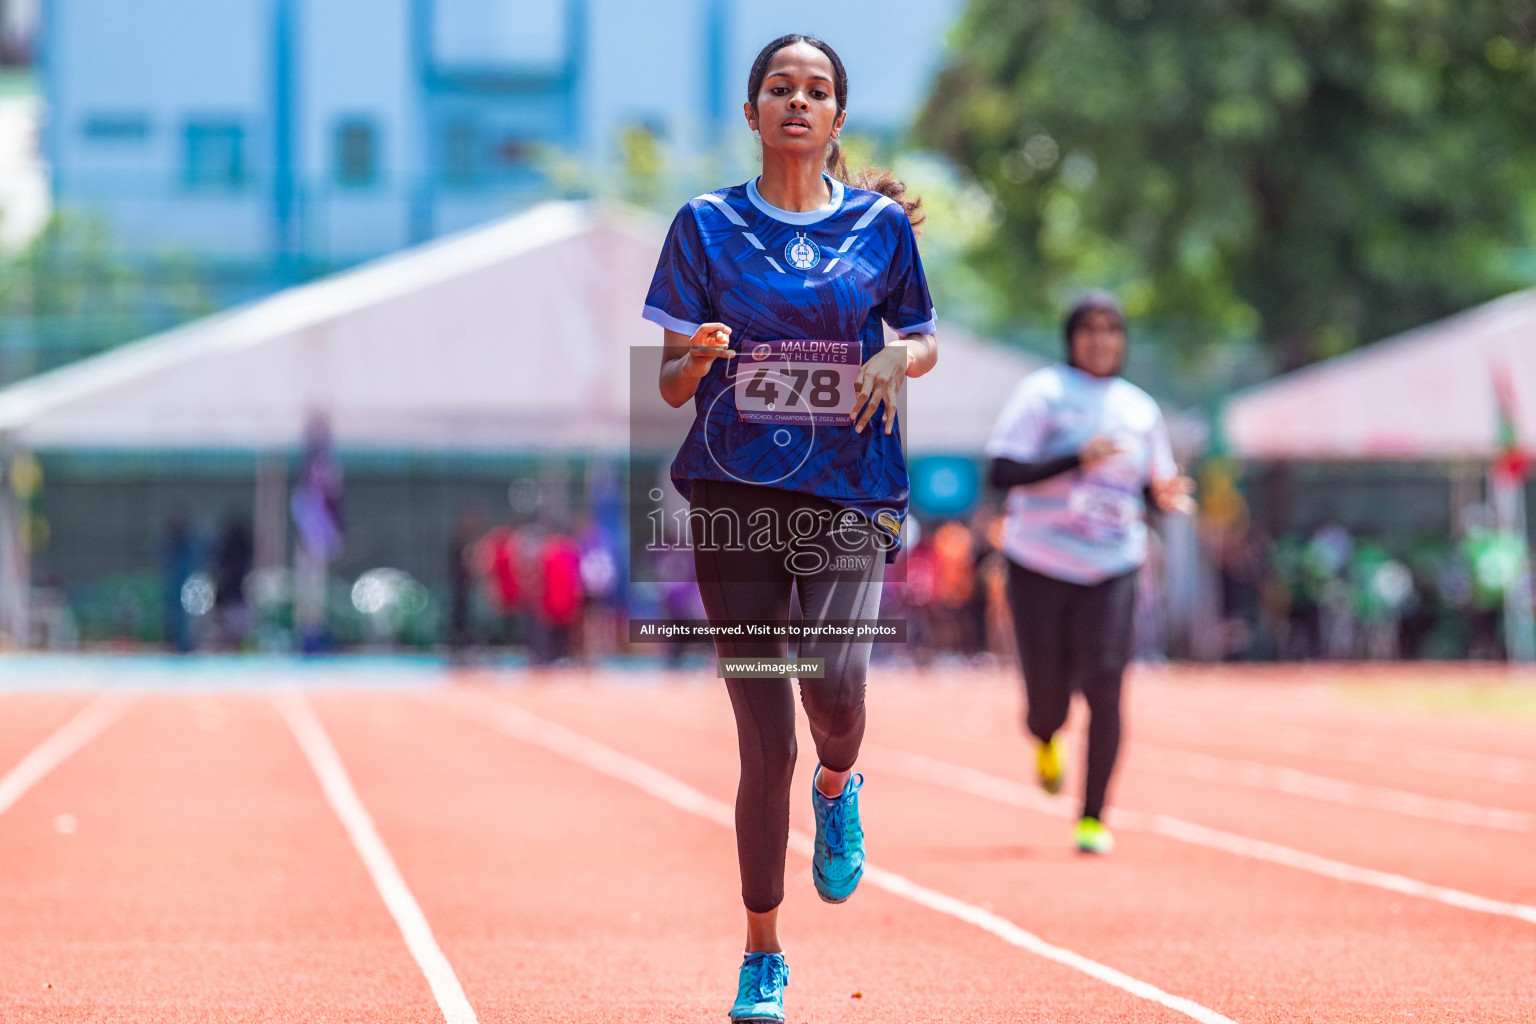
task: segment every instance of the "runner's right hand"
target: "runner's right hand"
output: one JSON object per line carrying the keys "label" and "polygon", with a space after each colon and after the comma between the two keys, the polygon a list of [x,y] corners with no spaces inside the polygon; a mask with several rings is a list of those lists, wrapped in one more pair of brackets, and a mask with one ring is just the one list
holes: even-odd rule
{"label": "runner's right hand", "polygon": [[[728,347],[731,328],[721,323],[711,322],[700,325],[690,340],[690,356],[685,370],[689,377],[701,378],[707,374],[715,359],[732,357],[736,354]],[[708,351],[710,349],[718,349],[719,353]]]}
{"label": "runner's right hand", "polygon": [[1103,435],[1092,437],[1080,450],[1079,455],[1081,467],[1087,468],[1097,463],[1113,457],[1122,453],[1124,449],[1111,438]]}

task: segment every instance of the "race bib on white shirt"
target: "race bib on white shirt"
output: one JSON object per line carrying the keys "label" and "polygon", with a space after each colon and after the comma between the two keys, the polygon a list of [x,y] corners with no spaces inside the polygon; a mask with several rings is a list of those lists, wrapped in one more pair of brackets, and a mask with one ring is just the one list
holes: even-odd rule
{"label": "race bib on white shirt", "polygon": [[861,348],[859,342],[806,340],[748,341],[735,361],[734,396],[739,418],[745,422],[790,424],[847,423],[854,404],[856,379],[860,366]]}
{"label": "race bib on white shirt", "polygon": [[1118,489],[1086,481],[1075,482],[1068,496],[1067,507],[1070,528],[1088,539],[1107,542],[1117,542],[1124,539],[1131,527],[1141,519],[1141,507],[1134,497]]}

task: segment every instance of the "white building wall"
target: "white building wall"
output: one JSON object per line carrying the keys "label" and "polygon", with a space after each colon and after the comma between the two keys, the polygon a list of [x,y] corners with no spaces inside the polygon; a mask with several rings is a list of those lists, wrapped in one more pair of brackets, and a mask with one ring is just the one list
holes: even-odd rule
{"label": "white building wall", "polygon": [[[122,245],[154,249],[170,244],[222,253],[255,253],[267,245],[271,161],[269,53],[273,34],[269,0],[133,0],[53,0],[46,54],[50,110],[55,186],[72,199],[72,205],[106,213]],[[185,180],[187,129],[192,120],[227,121],[243,128],[244,182],[233,188],[192,188]],[[143,121],[142,135],[129,130],[137,118]]]}
{"label": "white building wall", "polygon": [[[420,119],[421,105],[413,65],[410,0],[327,0],[302,5],[297,37],[296,107],[298,112],[296,167],[301,195],[303,240],[310,249],[344,258],[394,250],[409,244],[410,195],[424,169],[425,147]],[[377,177],[369,184],[346,184],[338,179],[337,130],[345,119],[359,118],[374,126],[377,133]]]}
{"label": "white building wall", "polygon": [[[749,172],[756,159],[739,112],[750,62],[763,43],[787,30],[818,33],[840,51],[851,77],[849,130],[892,134],[911,122],[942,56],[942,38],[964,0],[887,0],[879,5],[831,2],[799,10],[742,0],[436,0],[428,40],[414,40],[413,0],[287,0],[295,13],[291,66],[297,238],[312,256],[346,260],[397,249],[421,233],[441,232],[497,216],[536,196],[541,185],[532,168],[492,167],[483,180],[455,182],[442,174],[444,127],[458,119],[473,123],[486,151],[540,139],[569,148],[590,169],[613,168],[619,134],[631,124],[656,130],[679,176],[711,187]],[[43,44],[56,194],[67,207],[106,210],[124,247],[153,251],[169,246],[217,254],[269,257],[279,236],[273,170],[277,85],[276,0],[49,0]],[[187,123],[196,118],[231,120],[244,128],[245,179],[236,189],[192,188],[185,180]],[[367,186],[338,187],[335,179],[337,122],[348,116],[368,117],[378,128],[378,179]],[[122,127],[141,117],[143,133],[89,134],[93,117]],[[433,91],[415,58],[430,52],[433,67],[453,82]],[[482,72],[503,82],[484,92],[463,84]],[[567,67],[575,69],[573,106],[559,94]],[[717,130],[728,150],[723,162],[709,151]],[[725,40],[722,59],[710,56],[715,38]]]}
{"label": "white building wall", "polygon": [[670,149],[680,156],[700,149],[708,142],[704,117],[708,79],[706,20],[710,0],[674,0],[664,3],[636,4],[627,0],[590,0],[590,24],[582,87],[583,148],[587,156],[602,165],[615,157],[618,134],[631,125],[642,124],[656,129]]}

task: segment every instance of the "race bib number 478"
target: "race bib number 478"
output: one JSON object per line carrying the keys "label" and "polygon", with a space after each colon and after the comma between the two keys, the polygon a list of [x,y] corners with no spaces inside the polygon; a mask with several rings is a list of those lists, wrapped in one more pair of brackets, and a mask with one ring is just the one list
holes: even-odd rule
{"label": "race bib number 478", "polygon": [[748,342],[735,362],[734,397],[739,417],[745,422],[772,423],[846,423],[853,407],[861,350],[859,342],[803,340]]}

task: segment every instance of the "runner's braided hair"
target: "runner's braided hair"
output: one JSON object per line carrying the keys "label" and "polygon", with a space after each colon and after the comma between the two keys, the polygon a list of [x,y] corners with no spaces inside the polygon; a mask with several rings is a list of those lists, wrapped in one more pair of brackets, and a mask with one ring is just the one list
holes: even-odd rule
{"label": "runner's braided hair", "polygon": [[[867,168],[851,175],[837,140],[831,140],[828,146],[825,165],[825,172],[846,184],[883,194],[900,205],[915,228],[925,219],[919,196],[907,196],[907,186],[891,172]],[[817,49],[828,57],[833,70],[835,99],[839,115],[846,110],[848,85],[846,70],[839,56],[829,44],[814,36],[793,33],[778,37],[764,46],[753,62],[749,75],[747,93],[748,101],[755,109],[758,95],[773,56],[783,48],[803,42]]]}

